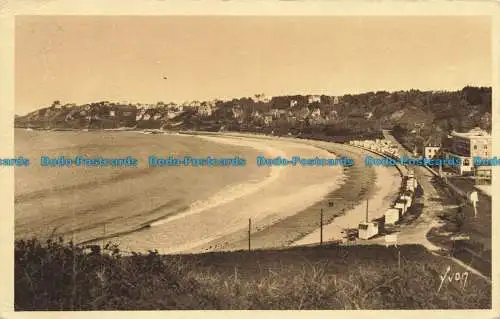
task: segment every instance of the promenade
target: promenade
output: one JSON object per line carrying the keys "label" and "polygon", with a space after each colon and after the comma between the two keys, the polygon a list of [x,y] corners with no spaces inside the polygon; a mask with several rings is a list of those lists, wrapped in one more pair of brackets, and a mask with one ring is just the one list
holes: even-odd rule
{"label": "promenade", "polygon": [[[398,235],[398,244],[404,244],[421,243],[429,249],[436,251],[446,247],[451,248],[451,234],[446,233],[449,226],[442,216],[449,216],[456,217],[458,213],[464,216],[464,220],[459,232],[466,234],[470,238],[467,242],[469,253],[479,258],[476,262],[485,263],[490,263],[491,259],[492,231],[492,219],[491,196],[479,191],[478,214],[474,216],[473,210],[467,199],[467,192],[474,189],[473,181],[462,178],[455,178],[452,183],[446,184],[439,180],[437,173],[428,167],[420,166],[415,166],[415,174],[423,191],[422,203],[423,207],[421,216],[410,225],[404,227]],[[401,155],[411,155],[388,131],[384,131],[384,137],[397,145]],[[470,256],[463,257],[469,262]]]}

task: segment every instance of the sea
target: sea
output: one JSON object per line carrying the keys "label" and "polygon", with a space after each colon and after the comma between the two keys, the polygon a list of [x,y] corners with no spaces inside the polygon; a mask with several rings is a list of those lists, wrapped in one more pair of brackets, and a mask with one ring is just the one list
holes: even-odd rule
{"label": "sea", "polygon": [[[66,241],[71,240],[76,243],[98,243],[147,230],[152,225],[159,224],[196,207],[202,207],[217,193],[249,181],[257,183],[267,178],[270,173],[270,168],[256,166],[255,159],[259,152],[249,147],[216,143],[192,136],[173,134],[147,134],[131,131],[44,131],[15,129],[15,154],[31,160],[29,167],[15,167],[15,239],[37,238],[44,241],[50,238],[57,239],[61,237]],[[190,156],[194,158],[233,158],[237,157],[247,159],[245,166],[222,167],[193,167],[173,166],[149,167],[148,159],[151,155],[160,158]],[[42,158],[61,159],[73,159],[78,156],[85,158],[137,158],[137,166],[66,166],[62,165],[42,166]],[[185,229],[178,232],[194,231]]]}

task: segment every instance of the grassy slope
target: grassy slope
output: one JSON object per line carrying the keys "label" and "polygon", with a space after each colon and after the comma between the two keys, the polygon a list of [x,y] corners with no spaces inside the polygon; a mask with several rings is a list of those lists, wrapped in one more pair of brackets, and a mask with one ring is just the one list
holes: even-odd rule
{"label": "grassy slope", "polygon": [[[445,282],[439,293],[440,276],[449,264],[445,259],[431,255],[422,246],[402,246],[396,249],[379,246],[357,246],[347,247],[329,246],[226,253],[211,253],[195,255],[162,256],[155,253],[146,255],[121,256],[116,250],[114,254],[102,254],[97,251],[86,253],[79,248],[60,242],[41,243],[34,241],[16,241],[15,262],[15,309],[19,310],[162,309],[408,309],[491,308],[491,286],[470,273],[465,289],[458,284]],[[464,270],[451,264],[452,273]],[[398,269],[398,249],[401,255],[401,267]]]}

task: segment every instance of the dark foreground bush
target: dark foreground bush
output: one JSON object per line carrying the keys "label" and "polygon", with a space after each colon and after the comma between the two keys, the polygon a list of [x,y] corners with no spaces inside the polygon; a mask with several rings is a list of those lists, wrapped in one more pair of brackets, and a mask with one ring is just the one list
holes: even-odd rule
{"label": "dark foreground bush", "polygon": [[399,266],[393,250],[383,247],[375,246],[337,248],[315,247],[275,251],[241,252],[178,256],[161,256],[155,252],[122,256],[115,247],[104,253],[97,247],[87,251],[68,243],[50,241],[42,244],[36,240],[16,241],[15,252],[15,310],[122,310],[189,309],[430,309],[491,308],[491,286],[477,277],[469,275],[467,286],[463,288],[460,284],[446,283],[439,292],[440,275],[447,265],[443,260],[429,254],[420,246],[398,248],[404,257]]}
{"label": "dark foreground bush", "polygon": [[15,310],[62,310],[121,309],[173,309],[198,307],[210,309],[220,307],[215,299],[206,298],[195,280],[189,278],[187,271],[173,262],[165,263],[155,251],[145,255],[137,254],[123,258],[116,248],[109,254],[103,254],[97,246],[89,252],[70,243],[48,241],[45,246],[36,240],[22,241],[15,242]]}

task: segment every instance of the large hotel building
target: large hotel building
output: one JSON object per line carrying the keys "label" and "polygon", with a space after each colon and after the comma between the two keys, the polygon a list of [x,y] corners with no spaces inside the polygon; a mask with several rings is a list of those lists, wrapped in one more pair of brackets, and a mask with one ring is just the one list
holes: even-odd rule
{"label": "large hotel building", "polygon": [[452,132],[449,137],[448,146],[443,151],[444,158],[455,158],[461,160],[461,166],[451,167],[456,170],[461,175],[468,173],[474,173],[474,174],[491,176],[491,167],[484,166],[476,167],[475,168],[473,159],[476,157],[484,158],[491,158],[492,154],[491,150],[492,148],[492,144],[491,135],[484,131],[478,128],[476,128],[466,133]]}

